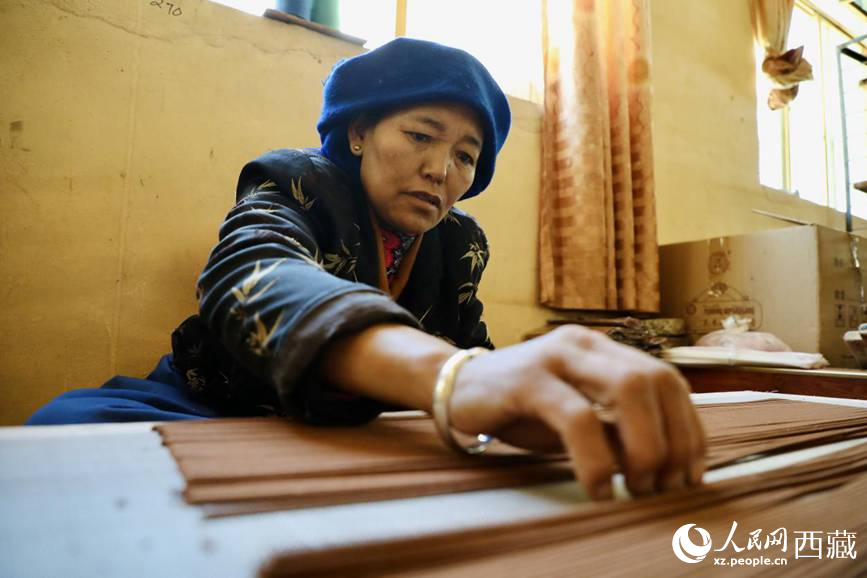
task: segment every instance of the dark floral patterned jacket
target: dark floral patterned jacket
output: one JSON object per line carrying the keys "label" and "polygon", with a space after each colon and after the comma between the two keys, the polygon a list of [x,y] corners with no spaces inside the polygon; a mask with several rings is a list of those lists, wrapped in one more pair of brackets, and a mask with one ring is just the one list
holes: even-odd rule
{"label": "dark floral patterned jacket", "polygon": [[220,228],[219,239],[198,282],[199,314],[186,320],[173,334],[173,363],[192,390],[219,405],[227,415],[292,414],[315,423],[336,424],[360,423],[372,419],[387,406],[369,399],[341,393],[316,380],[311,370],[324,346],[336,337],[387,321],[414,326],[463,348],[478,346],[493,347],[481,318],[482,306],[475,293],[489,256],[486,237],[474,218],[455,208],[422,238],[406,284],[396,301],[380,288],[383,269],[380,244],[363,191],[317,150],[275,150],[246,165],[239,178],[236,204]]}

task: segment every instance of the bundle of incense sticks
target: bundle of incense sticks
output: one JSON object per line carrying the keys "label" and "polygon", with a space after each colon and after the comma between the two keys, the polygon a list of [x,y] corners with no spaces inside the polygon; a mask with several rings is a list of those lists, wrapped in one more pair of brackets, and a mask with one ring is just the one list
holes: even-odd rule
{"label": "bundle of incense sticks", "polygon": [[[482,576],[510,577],[607,575],[613,576],[704,575],[721,565],[720,575],[859,576],[867,573],[867,558],[856,550],[867,527],[867,515],[861,507],[867,497],[867,442],[854,447],[780,469],[734,478],[703,487],[622,502],[588,503],[566,513],[478,529],[443,532],[414,537],[375,541],[350,546],[276,554],[260,568],[260,578],[304,576],[389,576],[466,578]],[[700,527],[711,539],[705,551],[705,559],[692,557],[693,563],[682,562],[674,552],[676,532],[688,524]],[[783,542],[770,544],[770,534]]]}
{"label": "bundle of incense sticks", "polygon": [[[178,464],[186,480],[185,497],[188,503],[201,505],[208,516],[218,516],[496,488],[565,480],[575,475],[564,455],[542,455],[523,452],[502,444],[493,446],[489,455],[475,456],[458,455],[442,445],[429,418],[388,416],[361,427],[341,428],[321,428],[274,418],[227,419],[168,423],[156,427]],[[733,463],[741,459],[867,435],[867,409],[785,400],[770,400],[744,403],[697,406],[709,440],[708,465],[713,468]]]}
{"label": "bundle of incense sticks", "polygon": [[574,475],[568,462],[560,455],[540,455],[523,452],[503,444],[496,444],[481,458],[458,454],[443,446],[430,419],[423,416],[404,417],[386,416],[362,427],[324,428],[278,419],[227,419],[163,424],[156,427],[178,464],[186,480],[185,498],[188,503],[202,505],[209,516],[218,516],[408,497],[537,483],[568,479]]}

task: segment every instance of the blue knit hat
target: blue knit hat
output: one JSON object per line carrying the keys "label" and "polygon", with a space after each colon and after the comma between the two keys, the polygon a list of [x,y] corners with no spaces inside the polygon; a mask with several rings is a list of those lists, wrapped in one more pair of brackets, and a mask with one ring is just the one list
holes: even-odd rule
{"label": "blue knit hat", "polygon": [[360,160],[350,152],[347,135],[348,125],[361,113],[385,110],[438,101],[456,102],[468,105],[478,112],[484,128],[484,140],[473,183],[462,199],[475,196],[487,187],[493,176],[496,156],[502,147],[509,131],[511,116],[507,98],[483,65],[467,52],[428,41],[406,38],[398,38],[370,52],[338,62],[325,82],[323,109],[317,126],[321,139],[323,154],[355,179],[359,180]]}

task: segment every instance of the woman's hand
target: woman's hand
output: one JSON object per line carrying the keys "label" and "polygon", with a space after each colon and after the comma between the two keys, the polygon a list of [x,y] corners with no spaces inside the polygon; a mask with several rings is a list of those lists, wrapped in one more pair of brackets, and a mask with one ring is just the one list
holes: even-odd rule
{"label": "woman's hand", "polygon": [[[704,470],[705,437],[690,398],[688,384],[674,367],[586,328],[575,325],[562,327],[536,339],[473,358],[464,364],[458,373],[450,405],[450,424],[456,429],[470,434],[487,433],[518,447],[544,451],[565,449],[571,457],[577,477],[597,500],[611,496],[611,475],[618,469],[624,473],[630,492],[641,494],[699,483]],[[441,366],[457,350],[444,341],[403,325],[379,325],[335,341],[322,356],[319,369],[326,380],[342,389],[394,404],[431,411],[433,385]],[[604,424],[594,409],[594,403],[613,413],[613,424]]]}
{"label": "woman's hand", "polygon": [[[628,487],[633,494],[646,494],[659,489],[673,489],[699,483],[704,471],[705,437],[695,410],[689,399],[689,386],[679,372],[670,365],[580,326],[563,326],[541,337],[474,358],[465,364],[458,374],[450,406],[450,419],[453,427],[468,434],[487,433],[515,446],[538,450],[565,449],[571,458],[576,474],[593,498],[611,497],[611,476],[618,468],[624,473]],[[605,424],[594,409],[594,403],[613,411],[614,424]]]}

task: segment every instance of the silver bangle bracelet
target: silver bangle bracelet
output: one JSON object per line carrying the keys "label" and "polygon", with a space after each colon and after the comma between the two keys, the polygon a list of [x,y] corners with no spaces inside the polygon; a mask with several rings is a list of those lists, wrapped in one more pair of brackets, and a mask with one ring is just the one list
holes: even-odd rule
{"label": "silver bangle bracelet", "polygon": [[460,350],[451,356],[443,365],[439,371],[433,394],[432,414],[438,432],[443,441],[450,447],[459,452],[475,455],[483,453],[494,438],[485,434],[476,435],[477,442],[467,446],[460,444],[453,436],[449,418],[449,406],[457,375],[464,363],[477,356],[489,352],[481,346],[467,350]]}

